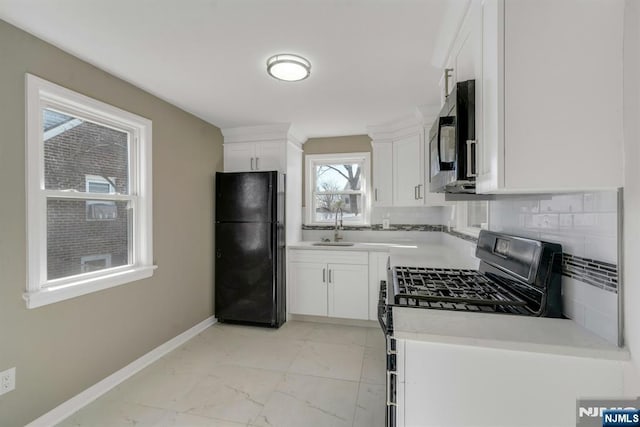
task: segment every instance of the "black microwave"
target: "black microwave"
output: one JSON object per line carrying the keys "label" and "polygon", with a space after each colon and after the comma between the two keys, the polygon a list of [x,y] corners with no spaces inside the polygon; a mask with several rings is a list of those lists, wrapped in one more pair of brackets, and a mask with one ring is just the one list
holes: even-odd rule
{"label": "black microwave", "polygon": [[475,180],[477,172],[475,124],[475,79],[457,83],[449,95],[429,133],[430,167],[430,192],[465,193],[475,193]]}

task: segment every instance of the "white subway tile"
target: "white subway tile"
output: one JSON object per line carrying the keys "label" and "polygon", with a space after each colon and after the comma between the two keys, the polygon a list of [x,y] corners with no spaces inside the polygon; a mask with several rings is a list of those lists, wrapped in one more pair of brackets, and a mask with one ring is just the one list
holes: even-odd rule
{"label": "white subway tile", "polygon": [[609,191],[608,192],[604,192],[584,193],[584,208],[585,212],[617,212],[617,191]]}
{"label": "white subway tile", "polygon": [[550,200],[540,200],[540,213],[549,212],[569,213],[574,212],[582,212],[583,208],[583,197],[582,192],[578,194],[567,194],[553,195]]}
{"label": "white subway tile", "polygon": [[563,252],[576,256],[585,257],[585,249],[586,241],[584,236],[580,235],[573,235],[553,233],[547,233],[541,233],[540,240],[561,244]]}
{"label": "white subway tile", "polygon": [[572,228],[573,226],[573,215],[571,214],[560,214],[559,217],[559,227],[564,228]]}
{"label": "white subway tile", "polygon": [[586,237],[585,242],[585,257],[614,264],[617,264],[617,237],[591,235]]}
{"label": "white subway tile", "polygon": [[605,339],[613,344],[617,344],[618,327],[617,320],[617,316],[610,316],[588,307],[585,307],[585,323],[584,325],[586,329]]}

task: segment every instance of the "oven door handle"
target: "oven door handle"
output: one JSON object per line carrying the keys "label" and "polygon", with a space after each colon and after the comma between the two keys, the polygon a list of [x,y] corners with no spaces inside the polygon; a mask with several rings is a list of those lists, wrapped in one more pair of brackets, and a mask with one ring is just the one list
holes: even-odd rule
{"label": "oven door handle", "polygon": [[393,401],[392,399],[391,392],[391,375],[395,375],[397,379],[397,372],[388,370],[386,372],[387,379],[386,386],[386,406],[398,406],[398,403]]}

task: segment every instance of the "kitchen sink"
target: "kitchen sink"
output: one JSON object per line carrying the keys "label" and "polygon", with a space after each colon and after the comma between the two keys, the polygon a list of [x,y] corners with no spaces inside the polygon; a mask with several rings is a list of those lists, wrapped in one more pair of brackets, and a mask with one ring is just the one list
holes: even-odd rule
{"label": "kitchen sink", "polygon": [[355,244],[351,242],[334,242],[328,241],[330,242],[315,242],[311,245],[316,246],[341,246],[343,247],[348,246],[352,246]]}

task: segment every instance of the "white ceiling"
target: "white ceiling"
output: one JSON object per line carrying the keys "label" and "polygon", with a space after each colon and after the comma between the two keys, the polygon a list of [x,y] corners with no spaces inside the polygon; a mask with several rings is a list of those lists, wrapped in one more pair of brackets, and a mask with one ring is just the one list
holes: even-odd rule
{"label": "white ceiling", "polygon": [[[415,106],[439,103],[438,82],[442,72],[431,64],[441,23],[445,18],[446,0],[67,0],[0,0],[0,18],[29,32],[222,128],[289,122],[308,137],[365,134],[367,125],[377,125],[414,113]],[[265,60],[275,53],[298,53],[312,62],[312,75],[302,82],[290,83],[278,81],[266,75]]]}

